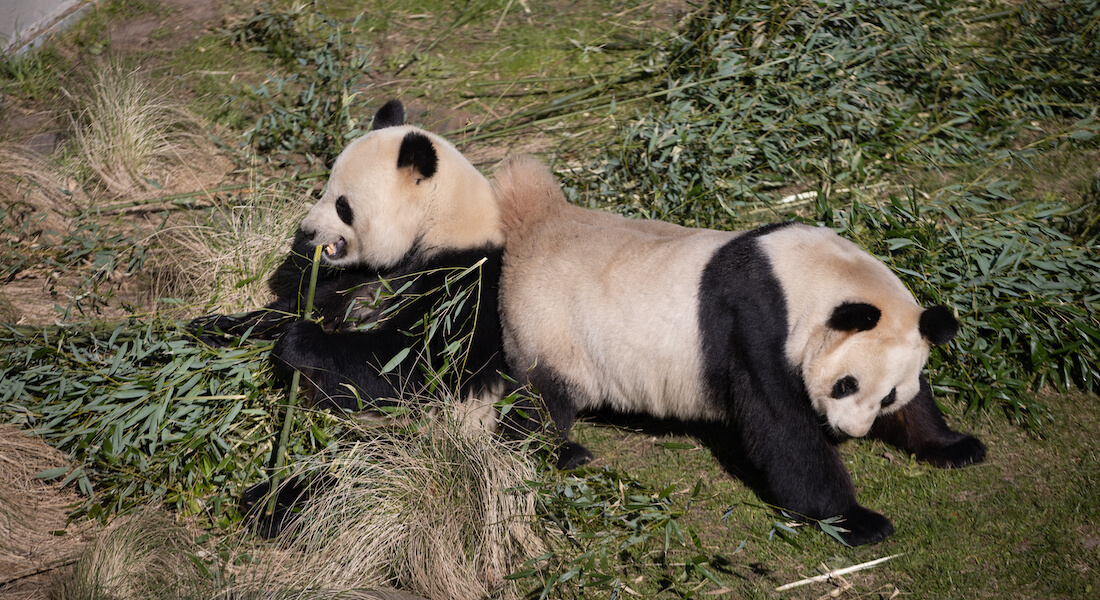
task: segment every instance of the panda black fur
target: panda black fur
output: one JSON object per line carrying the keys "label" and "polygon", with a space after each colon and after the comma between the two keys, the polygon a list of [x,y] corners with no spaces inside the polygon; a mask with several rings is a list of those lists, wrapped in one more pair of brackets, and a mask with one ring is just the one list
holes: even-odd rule
{"label": "panda black fur", "polygon": [[531,157],[515,157],[498,168],[494,185],[502,206],[507,236],[501,282],[501,311],[505,353],[513,374],[522,374],[539,392],[562,441],[559,467],[570,468],[591,460],[592,454],[566,436],[578,412],[598,408],[720,423],[769,501],[810,520],[842,516],[845,542],[854,545],[877,542],[894,532],[889,519],[857,504],[855,489],[834,445],[842,438],[870,434],[915,454],[918,459],[949,468],[983,461],[985,448],[977,438],[949,430],[936,406],[923,371],[931,344],[945,344],[957,331],[957,321],[946,307],[920,308],[898,278],[885,265],[827,229],[787,223],[739,233],[685,228],[662,222],[633,219],[568,205],[550,171]]}
{"label": "panda black fur", "polygon": [[[305,388],[315,403],[355,410],[361,398],[374,407],[417,390],[425,383],[424,363],[439,367],[447,343],[460,337],[469,337],[465,368],[452,370],[454,377],[444,383],[467,399],[476,397],[487,404],[498,398],[503,386],[497,296],[503,237],[499,212],[489,183],[448,141],[404,123],[404,109],[398,101],[390,101],[375,114],[372,131],[351,143],[336,160],[325,192],[301,224],[289,255],[268,280],[276,299],[265,308],[242,316],[213,316],[196,320],[191,326],[210,342],[245,335],[277,340],[272,352],[273,364],[284,378],[297,369],[304,375]],[[478,284],[482,287],[450,318],[457,328],[447,339],[438,334],[424,349],[413,334],[433,309],[464,287]],[[315,247],[324,246],[314,301],[314,313],[321,323],[299,319],[305,304]],[[395,369],[383,374],[381,367],[410,345],[414,347]],[[379,295],[384,281],[397,295]],[[478,418],[492,418],[488,405]],[[470,268],[462,279],[455,277]]]}

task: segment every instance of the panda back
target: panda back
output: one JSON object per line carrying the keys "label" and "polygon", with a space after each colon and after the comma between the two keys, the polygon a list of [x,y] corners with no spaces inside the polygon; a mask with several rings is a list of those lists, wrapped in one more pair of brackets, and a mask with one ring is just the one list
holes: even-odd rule
{"label": "panda back", "polygon": [[501,287],[506,349],[513,367],[521,372],[535,365],[554,371],[576,390],[578,409],[608,406],[624,411],[639,411],[658,416],[709,417],[708,405],[702,401],[698,292],[703,268],[712,254],[737,234],[684,228],[664,222],[633,219],[563,204],[553,215],[528,228],[522,239],[509,238]]}

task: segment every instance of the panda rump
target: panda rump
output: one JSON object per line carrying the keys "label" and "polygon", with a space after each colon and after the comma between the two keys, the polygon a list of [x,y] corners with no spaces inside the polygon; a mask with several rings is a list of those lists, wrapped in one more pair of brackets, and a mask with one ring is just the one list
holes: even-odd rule
{"label": "panda rump", "polygon": [[855,489],[834,445],[844,437],[871,434],[940,466],[961,466],[982,460],[986,448],[976,438],[949,430],[935,404],[923,371],[931,343],[945,343],[958,326],[947,308],[921,309],[901,282],[886,266],[830,230],[791,223],[774,224],[743,233],[684,228],[664,222],[627,218],[568,204],[549,169],[531,157],[512,157],[499,167],[493,178],[506,233],[500,304],[504,348],[511,372],[536,388],[561,439],[560,468],[572,468],[592,458],[591,452],[567,438],[577,413],[602,408],[718,424],[769,501],[810,520],[842,516],[847,544],[877,542],[894,531],[889,519],[857,504]]}

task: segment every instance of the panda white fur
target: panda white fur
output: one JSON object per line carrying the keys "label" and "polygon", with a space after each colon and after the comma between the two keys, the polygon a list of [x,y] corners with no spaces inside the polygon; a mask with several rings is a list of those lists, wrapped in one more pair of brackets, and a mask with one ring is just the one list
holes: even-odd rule
{"label": "panda white fur", "polygon": [[552,174],[534,158],[514,157],[497,168],[494,185],[504,213],[506,240],[500,292],[504,347],[510,368],[538,390],[562,440],[559,467],[570,468],[588,461],[592,453],[566,437],[578,411],[604,407],[662,417],[719,422],[766,499],[806,519],[843,516],[844,540],[853,545],[879,541],[894,531],[889,519],[858,504],[853,485],[834,444],[842,438],[870,434],[939,466],[954,467],[982,461],[986,449],[978,439],[948,429],[922,373],[931,345],[946,343],[958,330],[954,315],[944,307],[921,308],[888,267],[829,230],[786,222],[742,233],[692,229],[661,222],[627,218],[568,204]]}
{"label": "panda white fur", "polygon": [[[404,124],[404,107],[396,100],[386,104],[375,114],[372,130],[351,143],[336,159],[324,194],[301,223],[292,250],[268,282],[277,299],[262,310],[239,316],[214,316],[197,320],[191,325],[208,341],[224,341],[219,336],[278,338],[271,355],[277,370],[284,378],[295,370],[301,371],[308,395],[316,403],[356,410],[362,399],[377,407],[425,385],[424,364],[441,365],[444,346],[461,337],[469,344],[463,369],[451,369],[447,388],[490,404],[503,390],[497,293],[503,234],[499,211],[489,183],[450,143],[432,133]],[[478,285],[482,287],[450,317],[456,329],[448,339],[439,334],[425,347],[417,347],[414,333],[425,317],[461,285]],[[321,324],[299,319],[306,297],[315,246],[325,248],[314,303]],[[414,348],[394,370],[383,373],[381,367],[410,345]],[[378,297],[383,280],[399,294]],[[473,266],[461,281],[455,276]]]}

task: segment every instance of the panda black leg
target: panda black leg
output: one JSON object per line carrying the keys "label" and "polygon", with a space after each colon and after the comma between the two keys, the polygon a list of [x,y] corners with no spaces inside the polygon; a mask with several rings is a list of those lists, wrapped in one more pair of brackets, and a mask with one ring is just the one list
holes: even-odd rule
{"label": "panda black leg", "polygon": [[836,516],[842,520],[837,525],[846,530],[841,536],[848,545],[855,546],[879,542],[895,532],[889,518],[858,504],[855,489],[836,449],[821,431],[807,430],[797,441],[794,437],[781,442],[786,445],[781,452],[764,458],[758,462],[766,488],[765,492],[770,501],[798,516],[811,520],[821,520]]}
{"label": "panda black leg", "polygon": [[738,461],[750,470],[749,483],[759,487],[758,491],[764,499],[798,517],[811,521],[840,517],[841,536],[847,544],[854,546],[882,541],[895,531],[888,518],[859,504],[851,478],[832,439],[821,425],[804,394],[782,378],[767,378],[767,371],[760,371],[766,375],[755,380],[745,377],[734,377],[732,386],[742,399],[729,424],[729,439],[737,439]]}
{"label": "panda black leg", "polygon": [[569,386],[562,377],[558,376],[547,369],[536,367],[529,375],[529,379],[541,395],[543,403],[553,424],[559,444],[556,465],[559,470],[570,470],[582,466],[595,458],[592,452],[580,444],[569,439],[568,434],[576,418],[577,410]]}
{"label": "panda black leg", "polygon": [[560,470],[570,470],[575,469],[589,462],[594,459],[594,454],[582,445],[566,438],[559,448],[559,454],[556,466]]}
{"label": "panda black leg", "polygon": [[857,505],[852,509],[841,515],[842,520],[836,525],[846,530],[840,534],[842,539],[850,546],[856,546],[880,542],[895,532],[893,525],[886,517],[862,506]]}
{"label": "panda black leg", "polygon": [[880,417],[873,426],[870,435],[913,454],[918,460],[943,468],[955,468],[983,462],[986,452],[986,446],[974,436],[954,431],[949,428],[934,400],[926,377],[922,376],[920,390],[917,396],[904,407],[893,413]]}

